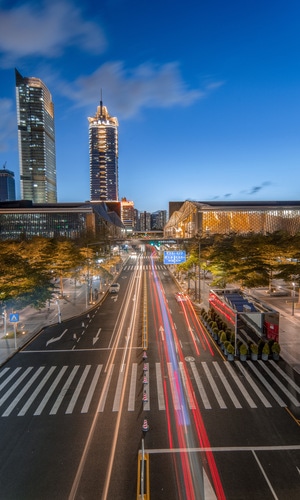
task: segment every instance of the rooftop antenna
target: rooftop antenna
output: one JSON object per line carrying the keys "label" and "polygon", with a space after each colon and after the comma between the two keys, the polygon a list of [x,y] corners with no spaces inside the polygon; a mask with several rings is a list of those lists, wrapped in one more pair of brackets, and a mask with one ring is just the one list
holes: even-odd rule
{"label": "rooftop antenna", "polygon": [[7,161],[5,161],[5,163],[3,165],[3,169],[7,168],[6,167]]}

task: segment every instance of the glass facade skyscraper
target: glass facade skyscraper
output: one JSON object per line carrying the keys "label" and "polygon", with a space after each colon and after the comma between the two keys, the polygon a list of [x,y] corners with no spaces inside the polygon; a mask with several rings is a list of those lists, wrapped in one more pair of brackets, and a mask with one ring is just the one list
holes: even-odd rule
{"label": "glass facade skyscraper", "polygon": [[0,201],[8,201],[15,200],[16,197],[15,192],[15,185],[14,172],[13,172],[9,170],[4,167],[3,169],[0,169]]}
{"label": "glass facade skyscraper", "polygon": [[90,168],[90,201],[118,201],[118,191],[118,119],[110,116],[106,107],[103,105],[101,100],[95,116],[88,118],[89,124],[89,146]]}
{"label": "glass facade skyscraper", "polygon": [[55,203],[57,199],[56,172],[55,135],[54,120],[54,106],[52,101],[52,97],[48,89],[40,79],[32,77],[24,77],[15,69],[16,81],[16,95],[20,173],[20,180],[21,198],[31,200],[36,203]]}

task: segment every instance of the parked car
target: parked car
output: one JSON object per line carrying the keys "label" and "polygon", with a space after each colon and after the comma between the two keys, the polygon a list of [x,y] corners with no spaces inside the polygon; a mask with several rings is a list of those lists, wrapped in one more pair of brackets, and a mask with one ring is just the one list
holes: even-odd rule
{"label": "parked car", "polygon": [[120,290],[120,284],[118,283],[115,283],[111,284],[109,289],[109,293],[118,293]]}
{"label": "parked car", "polygon": [[186,295],[184,293],[180,292],[176,292],[175,294],[175,298],[177,302],[181,302],[186,301],[188,300]]}

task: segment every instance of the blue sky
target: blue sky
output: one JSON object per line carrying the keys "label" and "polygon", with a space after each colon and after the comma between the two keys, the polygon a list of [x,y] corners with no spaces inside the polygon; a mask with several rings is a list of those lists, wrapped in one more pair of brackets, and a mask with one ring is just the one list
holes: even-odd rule
{"label": "blue sky", "polygon": [[19,173],[15,100],[15,67],[25,76],[34,76],[42,79],[51,92],[55,106],[58,202],[89,200],[88,116],[94,116],[100,100],[100,88],[109,113],[119,119],[119,195],[133,201],[138,210],[154,211],[168,208],[168,202],[176,200],[221,201],[298,200],[300,185],[300,34],[299,26],[300,4],[299,0],[188,0],[181,2],[170,0],[133,1],[123,0],[96,0],[6,1],[0,1],[0,164],[15,172],[19,197]]}

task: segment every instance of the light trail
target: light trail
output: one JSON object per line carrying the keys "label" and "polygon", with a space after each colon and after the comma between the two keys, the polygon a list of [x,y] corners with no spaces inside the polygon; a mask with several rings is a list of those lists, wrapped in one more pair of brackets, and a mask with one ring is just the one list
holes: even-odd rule
{"label": "light trail", "polygon": [[[153,299],[154,314],[158,343],[161,363],[164,367],[163,359],[170,368],[173,375],[169,378],[171,391],[172,406],[169,402],[166,380],[163,385],[167,411],[167,425],[170,448],[175,448],[174,437],[175,435],[180,449],[185,450],[183,453],[179,452],[174,459],[175,474],[179,498],[191,500],[204,499],[203,465],[201,460],[201,456],[188,451],[197,448],[200,443],[200,448],[210,449],[209,441],[198,404],[194,397],[194,408],[190,411],[184,387],[185,382],[188,394],[194,394],[186,363],[174,324],[167,303],[162,286],[152,260],[151,265],[152,271],[151,292]],[[218,500],[224,500],[225,496],[212,451],[205,451],[207,461]],[[202,339],[202,346],[211,348],[198,322],[193,317],[193,328],[188,318],[187,311],[184,312],[191,335],[192,328],[197,329],[198,338],[203,337],[206,341]],[[164,330],[164,341],[158,333],[160,325]],[[192,336],[193,346],[198,349],[194,336]],[[184,384],[180,370],[180,365],[184,375]]]}
{"label": "light trail", "polygon": [[[204,351],[208,350],[213,357],[215,354],[211,345],[209,338],[198,317],[190,300],[188,298],[187,305],[181,302],[184,312],[185,318],[190,330],[195,331]],[[191,318],[191,322],[188,316],[187,312],[189,312]]]}
{"label": "light trail", "polygon": [[[76,471],[71,490],[69,496],[69,500],[75,500],[84,470],[98,420],[103,400],[106,396],[106,392],[110,379],[110,373],[114,363],[124,326],[125,320],[129,314],[130,322],[127,332],[126,349],[129,357],[134,337],[133,333],[137,316],[138,300],[132,301],[132,296],[139,296],[141,284],[142,271],[138,268],[134,272],[130,281],[126,295],[116,322],[117,326],[112,334],[114,338],[107,363],[105,368],[108,373],[104,385],[89,431],[81,457],[78,467]],[[120,405],[113,437],[104,486],[101,498],[104,500],[108,499],[108,491],[111,480],[114,458],[116,453],[117,441],[121,419],[126,387],[129,371],[129,363],[125,364],[124,356],[122,361],[125,365],[125,372],[121,392]]]}

